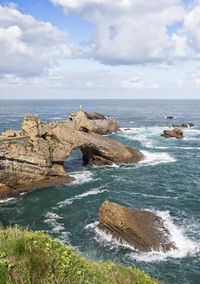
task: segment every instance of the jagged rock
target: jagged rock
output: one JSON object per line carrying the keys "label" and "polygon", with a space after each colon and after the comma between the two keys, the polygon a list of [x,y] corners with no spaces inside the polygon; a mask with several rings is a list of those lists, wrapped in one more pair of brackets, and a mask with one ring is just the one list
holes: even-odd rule
{"label": "jagged rock", "polygon": [[171,236],[169,231],[164,225],[162,218],[149,211],[144,211],[132,210],[124,207],[115,203],[112,203],[106,200],[101,206],[99,210],[99,229],[103,230],[119,240],[121,242],[125,242],[129,244],[139,251],[149,252],[153,250],[166,252],[172,249],[176,249],[175,245],[170,239]]}
{"label": "jagged rock", "polygon": [[178,128],[174,128],[173,130],[165,130],[164,129],[163,134],[160,135],[164,137],[166,138],[169,138],[174,137],[178,139],[182,139],[183,137],[183,132],[182,130]]}
{"label": "jagged rock", "polygon": [[[75,179],[68,176],[64,169],[64,162],[70,155],[72,150],[80,148],[83,154],[84,161],[89,164],[102,165],[117,163],[130,163],[137,162],[143,159],[143,154],[137,150],[126,146],[121,143],[95,133],[101,129],[97,126],[96,121],[105,121],[104,127],[102,132],[106,132],[106,124],[108,128],[108,132],[112,130],[107,120],[88,120],[83,110],[79,110],[77,117],[73,122],[69,119],[65,121],[42,124],[40,118],[29,114],[25,114],[22,126],[23,136],[10,138],[11,137],[0,136],[0,182],[10,187],[19,191],[34,188],[38,188],[65,182],[70,182]],[[83,131],[81,127],[85,127],[88,131]]]}
{"label": "jagged rock", "polygon": [[25,113],[24,120],[22,126],[22,130],[24,135],[32,138],[36,137],[40,137],[42,134],[42,129],[41,131],[42,125],[42,123],[40,118],[36,116],[30,115],[32,114],[27,113],[26,115]]}
{"label": "jagged rock", "polygon": [[181,124],[181,127],[186,128],[190,126],[187,124]]}
{"label": "jagged rock", "polygon": [[95,112],[89,112],[91,113],[86,112],[85,113],[87,117],[87,119],[92,120],[105,120],[106,118],[106,117],[102,115]]}
{"label": "jagged rock", "polygon": [[173,124],[170,126],[169,127],[177,128],[182,127],[183,128],[192,127],[195,125],[192,123],[183,123],[185,124],[181,123],[183,124]]}
{"label": "jagged rock", "polygon": [[195,125],[192,123],[188,123],[189,127],[193,127]]}
{"label": "jagged rock", "polygon": [[3,135],[3,136],[8,137],[20,137],[22,133],[21,131],[12,130],[8,130],[4,132]]}
{"label": "jagged rock", "polygon": [[113,118],[106,118],[103,116],[99,114],[95,113],[85,113],[81,107],[77,113],[73,112],[72,112],[68,118],[68,122],[69,121],[73,124],[73,128],[79,131],[84,131],[82,132],[90,133],[107,134],[118,131],[119,130],[119,126],[115,119]]}

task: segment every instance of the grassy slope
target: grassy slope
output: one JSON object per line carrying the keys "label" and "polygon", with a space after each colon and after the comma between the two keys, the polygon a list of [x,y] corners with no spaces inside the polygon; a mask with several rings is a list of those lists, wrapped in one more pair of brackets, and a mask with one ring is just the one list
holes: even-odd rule
{"label": "grassy slope", "polygon": [[33,283],[37,284],[42,283],[63,283],[107,283],[109,284],[116,283],[124,284],[128,283],[155,284],[160,283],[156,280],[151,278],[141,270],[124,267],[120,265],[109,262],[95,262],[81,258],[79,254],[73,251],[66,245],[56,239],[52,240],[48,235],[45,235],[43,231],[31,232],[33,231],[23,230],[17,226],[13,227],[14,228],[9,227],[5,229],[0,228],[0,284],[19,283]]}

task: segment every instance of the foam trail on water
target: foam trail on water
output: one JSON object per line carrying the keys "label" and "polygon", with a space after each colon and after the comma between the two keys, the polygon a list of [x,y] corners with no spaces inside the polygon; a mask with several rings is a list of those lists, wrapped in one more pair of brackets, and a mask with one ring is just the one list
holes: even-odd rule
{"label": "foam trail on water", "polygon": [[141,152],[143,153],[145,157],[144,160],[143,160],[139,162],[140,164],[149,165],[156,165],[162,163],[171,163],[176,161],[177,160],[168,154],[169,153],[163,152],[150,152],[142,150]]}
{"label": "foam trail on water", "polygon": [[79,200],[86,197],[90,195],[95,195],[100,194],[106,191],[106,190],[95,189],[95,188],[91,190],[81,194],[75,196],[71,198],[65,200],[58,203],[58,208],[63,208],[64,206],[72,204],[75,200]]}
{"label": "foam trail on water", "polygon": [[6,203],[16,199],[17,198],[6,198],[8,199],[4,199],[0,200],[0,203]]}
{"label": "foam trail on water", "polygon": [[85,170],[83,171],[75,172],[69,175],[75,178],[75,181],[72,182],[72,184],[81,184],[89,182],[93,180],[93,174],[89,171]]}
{"label": "foam trail on water", "polygon": [[52,233],[59,233],[59,232],[64,230],[65,229],[62,223],[60,223],[56,220],[61,219],[62,219],[62,217],[56,214],[51,212],[47,212],[45,215],[45,218],[44,223],[50,224],[49,225],[53,228],[49,231]]}
{"label": "foam trail on water", "polygon": [[182,258],[186,256],[188,254],[194,254],[200,251],[200,244],[196,243],[185,236],[185,229],[179,227],[174,224],[171,217],[170,216],[169,211],[155,211],[154,213],[161,217],[163,219],[165,227],[170,231],[171,235],[171,239],[175,244],[177,248],[178,249],[172,250],[171,250],[165,253],[163,252],[157,252],[153,251],[148,253],[131,253],[127,256],[132,259],[136,259],[138,261],[147,262],[151,262],[166,261],[170,258]]}

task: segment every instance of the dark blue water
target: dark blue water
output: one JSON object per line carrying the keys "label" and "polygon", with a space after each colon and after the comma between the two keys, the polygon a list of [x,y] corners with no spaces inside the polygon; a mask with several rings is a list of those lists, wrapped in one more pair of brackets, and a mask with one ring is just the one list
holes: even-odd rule
{"label": "dark blue water", "polygon": [[[12,224],[17,223],[35,229],[43,229],[53,237],[57,237],[81,252],[84,257],[88,258],[110,260],[129,266],[138,267],[155,277],[168,283],[200,283],[200,144],[200,121],[199,117],[200,101],[134,100],[58,100],[56,101],[0,101],[0,132],[9,129],[20,129],[24,113],[37,114],[44,122],[66,119],[71,111],[76,111],[81,104],[86,111],[95,111],[108,116],[114,116],[120,124],[122,131],[110,136],[115,139],[140,150],[145,154],[146,159],[136,165],[131,165],[107,167],[83,167],[81,151],[75,150],[65,163],[66,171],[77,179],[72,184],[53,187],[28,193],[17,198],[0,203],[0,220],[5,224]],[[109,200],[133,209],[145,209],[150,210],[161,216],[171,232],[178,249],[165,254],[153,252],[149,253],[141,253],[128,246],[120,244],[97,229],[98,219],[98,209],[104,200]],[[159,135],[171,123],[186,123],[193,122],[196,127],[184,129],[184,140],[165,139]],[[167,114],[177,117],[172,121],[166,119]],[[127,126],[131,127],[129,131],[122,130]]]}

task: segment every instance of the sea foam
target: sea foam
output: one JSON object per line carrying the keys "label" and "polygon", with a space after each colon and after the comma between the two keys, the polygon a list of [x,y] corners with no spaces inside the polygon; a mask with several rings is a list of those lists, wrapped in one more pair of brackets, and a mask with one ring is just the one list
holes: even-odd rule
{"label": "sea foam", "polygon": [[97,189],[95,188],[93,189],[91,189],[91,190],[75,196],[73,197],[60,202],[56,205],[58,205],[58,208],[63,208],[64,206],[72,204],[75,200],[79,200],[84,198],[90,195],[95,195],[100,194],[106,191],[107,190],[103,189],[102,190],[97,188]]}

